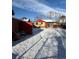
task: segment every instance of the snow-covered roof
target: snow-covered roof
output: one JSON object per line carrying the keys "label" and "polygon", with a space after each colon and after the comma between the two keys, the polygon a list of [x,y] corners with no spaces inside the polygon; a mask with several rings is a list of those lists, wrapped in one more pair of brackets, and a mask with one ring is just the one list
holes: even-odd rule
{"label": "snow-covered roof", "polygon": [[29,21],[29,18],[23,17],[20,19],[23,21]]}
{"label": "snow-covered roof", "polygon": [[29,19],[23,19],[23,21],[29,21]]}
{"label": "snow-covered roof", "polygon": [[56,20],[45,19],[44,21],[47,22],[56,22]]}
{"label": "snow-covered roof", "polygon": [[37,19],[39,20],[36,20],[36,22],[45,22],[45,21],[41,19]]}

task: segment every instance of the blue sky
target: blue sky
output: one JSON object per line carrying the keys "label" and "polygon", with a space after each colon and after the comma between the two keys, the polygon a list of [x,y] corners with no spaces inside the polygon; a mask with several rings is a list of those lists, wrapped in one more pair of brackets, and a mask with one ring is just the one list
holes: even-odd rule
{"label": "blue sky", "polygon": [[20,18],[25,17],[32,19],[34,19],[36,16],[41,15],[47,16],[48,12],[51,11],[55,12],[59,14],[60,12],[60,14],[64,14],[65,16],[66,12],[66,0],[13,0],[12,9],[14,10],[16,18]]}

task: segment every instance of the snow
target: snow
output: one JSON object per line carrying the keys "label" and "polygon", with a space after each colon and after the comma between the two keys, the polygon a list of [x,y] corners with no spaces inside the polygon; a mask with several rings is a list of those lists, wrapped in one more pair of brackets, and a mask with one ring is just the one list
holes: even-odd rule
{"label": "snow", "polygon": [[57,20],[53,19],[54,20],[48,19],[44,20],[46,22],[57,22]]}
{"label": "snow", "polygon": [[[13,58],[16,59],[66,59],[65,52],[66,54],[65,48],[66,50],[66,31],[63,29],[59,28],[53,29],[55,28],[47,28],[49,29],[45,29],[39,33],[28,39],[27,39],[24,41],[12,47],[13,50],[12,55],[13,53]],[[33,32],[35,30],[34,28]],[[39,29],[36,31],[37,32]]]}

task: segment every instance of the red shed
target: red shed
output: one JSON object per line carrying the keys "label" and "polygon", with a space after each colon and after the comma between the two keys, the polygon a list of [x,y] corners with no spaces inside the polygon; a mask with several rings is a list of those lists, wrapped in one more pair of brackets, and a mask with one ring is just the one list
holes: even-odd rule
{"label": "red shed", "polygon": [[32,34],[32,22],[20,21],[19,26],[19,30],[26,33],[27,34]]}
{"label": "red shed", "polygon": [[19,32],[23,32],[27,34],[32,34],[32,22],[31,21],[29,22],[23,21],[19,19],[13,18],[12,19],[12,37],[14,38],[18,38],[16,39],[20,38],[20,35],[16,34]]}

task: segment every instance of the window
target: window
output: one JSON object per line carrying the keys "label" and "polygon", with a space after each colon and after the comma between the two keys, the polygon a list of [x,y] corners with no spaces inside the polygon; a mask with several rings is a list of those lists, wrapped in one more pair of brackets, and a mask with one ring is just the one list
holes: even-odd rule
{"label": "window", "polygon": [[42,21],[41,24],[43,24]]}
{"label": "window", "polygon": [[36,24],[37,25],[38,25],[37,21]]}

